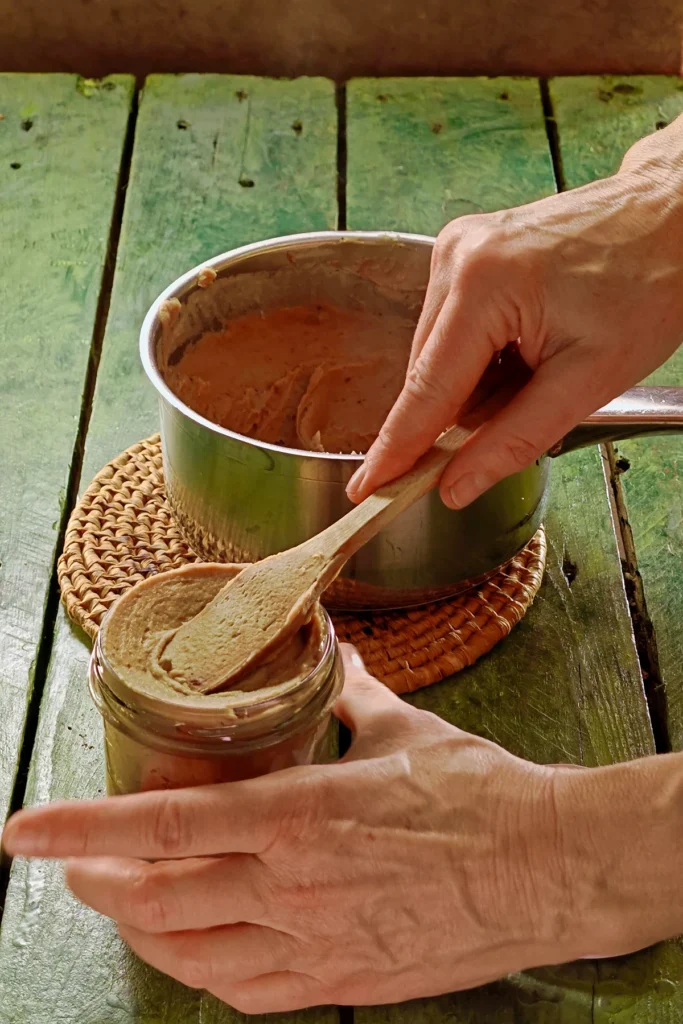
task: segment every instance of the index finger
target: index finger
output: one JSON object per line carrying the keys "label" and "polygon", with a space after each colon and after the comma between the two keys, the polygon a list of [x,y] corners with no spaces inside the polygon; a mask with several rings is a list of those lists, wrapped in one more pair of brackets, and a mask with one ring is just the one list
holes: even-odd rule
{"label": "index finger", "polygon": [[297,768],[252,780],[105,798],[92,801],[64,801],[20,811],[9,820],[3,833],[3,846],[10,855],[56,858],[108,855],[152,859],[164,859],[232,853],[263,854],[274,844],[283,828],[306,802],[306,793],[315,777],[315,768],[303,773]]}
{"label": "index finger", "polygon": [[349,484],[348,495],[355,502],[361,501],[379,487],[409,470],[420,456],[426,452],[444,430],[452,425],[458,410],[470,396],[486,369],[496,349],[489,333],[466,303],[454,294],[450,294],[440,311],[429,337],[409,372],[404,386],[376,440],[366,455],[362,468]]}

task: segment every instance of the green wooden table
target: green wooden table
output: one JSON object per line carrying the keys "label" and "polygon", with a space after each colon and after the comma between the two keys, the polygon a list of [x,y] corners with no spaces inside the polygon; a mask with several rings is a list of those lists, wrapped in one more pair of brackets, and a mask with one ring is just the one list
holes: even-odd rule
{"label": "green wooden table", "polygon": [[[94,796],[104,792],[100,721],[85,688],[88,645],[59,608],[54,566],[73,501],[105,460],[156,429],[155,400],[138,364],[137,334],[144,312],[164,285],[205,258],[248,241],[298,231],[342,227],[433,232],[459,214],[513,206],[612,173],[629,144],[683,111],[683,83],[669,78],[356,80],[341,89],[322,79],[283,81],[221,76],[153,76],[139,93],[127,75],[94,82],[71,76],[0,76],[0,481],[0,825],[11,808],[56,798]],[[549,565],[541,595],[519,628],[475,668],[416,695],[413,701],[532,760],[597,765],[683,746],[683,670],[680,657],[683,539],[683,444],[676,439],[653,439],[575,453],[555,463],[549,519]],[[216,1000],[172,982],[137,961],[119,941],[112,926],[66,894],[58,864],[19,861],[0,867],[4,912],[0,937],[0,1024],[229,1024],[243,1018]],[[399,1024],[416,1021],[469,1024],[679,1024],[683,1017],[683,948],[671,941],[629,958],[532,971],[471,992],[387,1008],[325,1008],[280,1017],[284,1024]],[[683,351],[655,376],[657,382],[682,382]]]}

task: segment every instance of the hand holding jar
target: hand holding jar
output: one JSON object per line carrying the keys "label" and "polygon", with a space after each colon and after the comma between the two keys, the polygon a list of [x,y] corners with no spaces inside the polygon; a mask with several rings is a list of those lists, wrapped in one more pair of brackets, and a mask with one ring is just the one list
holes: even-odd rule
{"label": "hand holding jar", "polygon": [[[295,768],[244,781],[59,804],[21,812],[8,823],[4,842],[11,854],[67,858],[67,880],[77,897],[117,922],[121,935],[144,960],[188,985],[206,989],[244,1013],[265,1013],[313,1005],[386,1003],[478,985],[513,971],[583,956],[622,954],[681,930],[683,903],[674,853],[680,841],[673,809],[683,776],[679,757],[658,757],[613,767],[578,771],[527,764],[487,741],[464,733],[431,714],[411,708],[366,674],[356,652],[345,646],[346,686],[336,712],[354,733],[351,749],[340,763]],[[647,794],[664,794],[654,805]]]}

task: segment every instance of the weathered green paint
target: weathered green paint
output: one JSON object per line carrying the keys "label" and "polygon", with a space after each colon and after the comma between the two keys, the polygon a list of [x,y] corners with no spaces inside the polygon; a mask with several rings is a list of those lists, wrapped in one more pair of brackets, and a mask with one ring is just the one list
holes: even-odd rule
{"label": "weathered green paint", "polygon": [[415,79],[355,80],[347,88],[347,141],[348,145],[347,206],[349,222],[355,229],[395,229],[434,234],[453,217],[489,211],[530,201],[554,192],[552,165],[548,148],[538,82],[530,79],[493,78],[455,79]]}
{"label": "weathered green paint", "polygon": [[546,518],[549,548],[546,578],[533,607],[507,640],[466,673],[416,693],[411,702],[436,712],[466,730],[484,735],[520,756],[542,763],[576,762],[593,766],[653,753],[653,745],[623,587],[600,456],[594,449],[560,458],[553,466],[550,505]]}
{"label": "weathered green paint", "polygon": [[[508,639],[468,672],[417,693],[411,700],[469,730],[489,736],[520,755],[543,762],[605,763],[654,752],[600,456],[595,449],[563,456],[553,467],[552,503],[547,522],[550,551],[546,580],[530,613]],[[538,144],[538,133],[542,128],[540,95],[534,91],[536,109],[526,106],[525,121],[511,132],[499,116],[500,104],[514,102],[517,90],[537,89],[535,83],[512,80],[506,89],[513,100],[498,99],[499,82],[462,81],[435,85],[438,97],[450,97],[441,121],[458,125],[456,132],[429,133],[433,101],[431,83],[352,83],[348,95],[348,226],[367,226],[371,210],[376,225],[430,233],[439,228],[449,207],[447,193],[466,197],[470,208],[514,205],[553,191],[547,153]],[[670,1013],[668,978],[681,976],[677,958],[672,960],[677,973],[668,974],[670,948],[643,955],[655,959],[664,987],[644,983],[634,960],[599,964],[586,963],[523,974],[474,991],[397,1007],[356,1010],[356,1024],[403,1024],[413,1020],[469,1024],[612,1024],[614,1017],[607,991],[622,992],[621,1005],[633,1006],[618,1021],[641,1024],[681,1020]],[[384,160],[401,162],[400,188]],[[389,104],[376,97],[398,94],[392,119]],[[483,148],[478,123],[492,125]],[[429,190],[420,191],[424,174],[429,174]],[[503,178],[499,193],[495,191],[496,176]]]}
{"label": "weathered green paint", "polygon": [[[683,490],[679,473],[683,471],[683,441],[678,437],[637,440],[618,444],[618,454],[627,460],[618,480],[626,500],[628,519],[633,533],[638,568],[642,577],[648,613],[654,626],[661,673],[666,689],[669,730],[673,748],[683,750],[683,668],[680,651],[681,625],[683,617]],[[671,77],[639,78],[624,79],[557,80],[550,85],[559,127],[559,140],[568,188],[615,171],[625,151],[634,141],[656,129],[658,123],[670,122],[683,111],[683,81]],[[651,376],[650,382],[683,386],[683,351],[679,351],[668,363]],[[607,102],[600,98],[608,93],[612,98]]]}
{"label": "weathered green paint", "polygon": [[[336,114],[333,84],[319,80],[284,82],[214,76],[153,77],[146,84],[138,123],[112,299],[85,456],[84,485],[107,458],[157,428],[156,404],[139,366],[136,338],[144,312],[159,291],[182,271],[209,256],[244,242],[290,231],[336,226]],[[141,1024],[233,1024],[246,1019],[211,998],[166,980],[127,952],[110,923],[78,905],[65,891],[58,866],[17,861],[13,866],[0,941],[0,1021],[4,1024],[128,1024],[133,1018]],[[93,796],[103,791],[101,726],[86,689],[88,647],[60,613],[29,781],[28,803],[60,798]],[[282,1016],[288,1024],[334,1024],[336,1009]],[[251,188],[238,184],[242,173],[255,183]]]}
{"label": "weathered green paint", "polygon": [[297,231],[336,228],[336,114],[334,85],[323,79],[300,79],[290,82],[245,77],[185,75],[149,77],[143,90],[110,312],[94,405],[94,425],[86,449],[86,474],[93,475],[104,461],[157,428],[156,397],[143,380],[136,335],[148,306],[164,286],[202,260],[245,243]]}
{"label": "weathered green paint", "polygon": [[669,76],[590,77],[558,78],[550,80],[549,89],[558,130],[565,188],[574,188],[616,172],[627,149],[640,138],[666,125],[683,111],[683,80]]}
{"label": "weathered green paint", "polygon": [[0,75],[0,310],[0,419],[0,685],[2,708],[0,719],[0,828],[4,820],[14,780],[28,702],[33,688],[37,653],[79,417],[133,85],[131,77],[116,76],[96,84],[88,99],[80,93],[76,75]]}
{"label": "weathered green paint", "polygon": [[[318,81],[279,83],[213,77],[152,78],[143,99],[113,298],[86,455],[83,484],[109,456],[155,428],[154,398],[143,384],[137,361],[137,328],[148,304],[160,288],[188,266],[239,242],[285,231],[335,226],[335,117],[332,86]],[[533,610],[508,640],[472,670],[412,698],[466,728],[488,735],[521,754],[543,761],[569,760],[595,764],[649,752],[652,748],[599,459],[594,450],[563,458],[554,467],[548,578]],[[536,83],[508,80],[509,101],[496,98],[500,81],[353,83],[349,88],[349,226],[394,227],[434,233],[454,213],[519,203],[553,190],[550,164],[539,133],[540,109]],[[119,942],[112,927],[65,895],[58,866],[17,861],[13,868],[0,945],[0,1024],[129,1024],[235,1024],[242,1016],[143,967]],[[402,1006],[356,1011],[357,1024],[424,1022],[466,1024],[676,1024],[682,1019],[677,981],[681,976],[680,949],[673,942],[624,960],[570,965],[525,973],[475,991]],[[29,782],[28,802],[103,792],[100,723],[86,693],[87,645],[60,612]],[[432,93],[458,99],[458,118],[446,102],[457,131],[434,132],[431,107]],[[289,1024],[337,1021],[335,1010],[280,1016]],[[370,97],[392,92],[403,97],[388,121],[389,99],[378,117],[368,106]],[[514,126],[497,119],[499,104],[516,104],[526,96]],[[489,126],[484,149],[477,128],[467,131],[464,108]],[[455,182],[465,207],[450,206],[447,182]],[[238,158],[239,142],[254,157],[246,172]],[[235,185],[235,171],[251,175],[254,187]],[[42,427],[33,450],[43,452],[49,431]],[[238,90],[252,96],[252,113],[247,117]],[[617,91],[610,110],[637,94]],[[430,174],[428,185],[415,200],[422,174]],[[92,87],[82,80],[79,94],[85,102]],[[506,188],[495,201],[496,173]],[[558,107],[562,82],[551,83]],[[486,90],[492,90],[493,110],[486,111]]]}

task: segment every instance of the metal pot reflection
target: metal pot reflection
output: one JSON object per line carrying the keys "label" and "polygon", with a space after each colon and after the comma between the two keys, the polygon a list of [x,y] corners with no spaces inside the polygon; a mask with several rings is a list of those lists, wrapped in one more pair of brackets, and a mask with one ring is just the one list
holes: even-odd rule
{"label": "metal pot reflection", "polygon": [[[213,424],[182,403],[167,386],[160,371],[160,356],[169,357],[206,331],[252,309],[320,302],[401,311],[417,322],[429,276],[433,238],[399,233],[323,232],[275,238],[221,254],[183,275],[159,296],[144,319],[140,342],[143,365],[159,396],[165,481],[169,502],[181,530],[197,554],[210,561],[252,561],[299,544],[341,517],[351,507],[344,488],[363,457],[294,450],[252,440]],[[649,433],[683,432],[683,388],[635,388],[588,419],[537,463],[498,484],[463,511],[449,511],[433,491],[353,556],[325,598],[329,607],[356,609],[406,607],[451,596],[494,573],[528,543],[540,525],[546,504],[551,457],[586,445]],[[209,289],[201,287],[198,276],[209,267],[218,277]],[[173,311],[173,330],[168,330],[169,309]]]}

